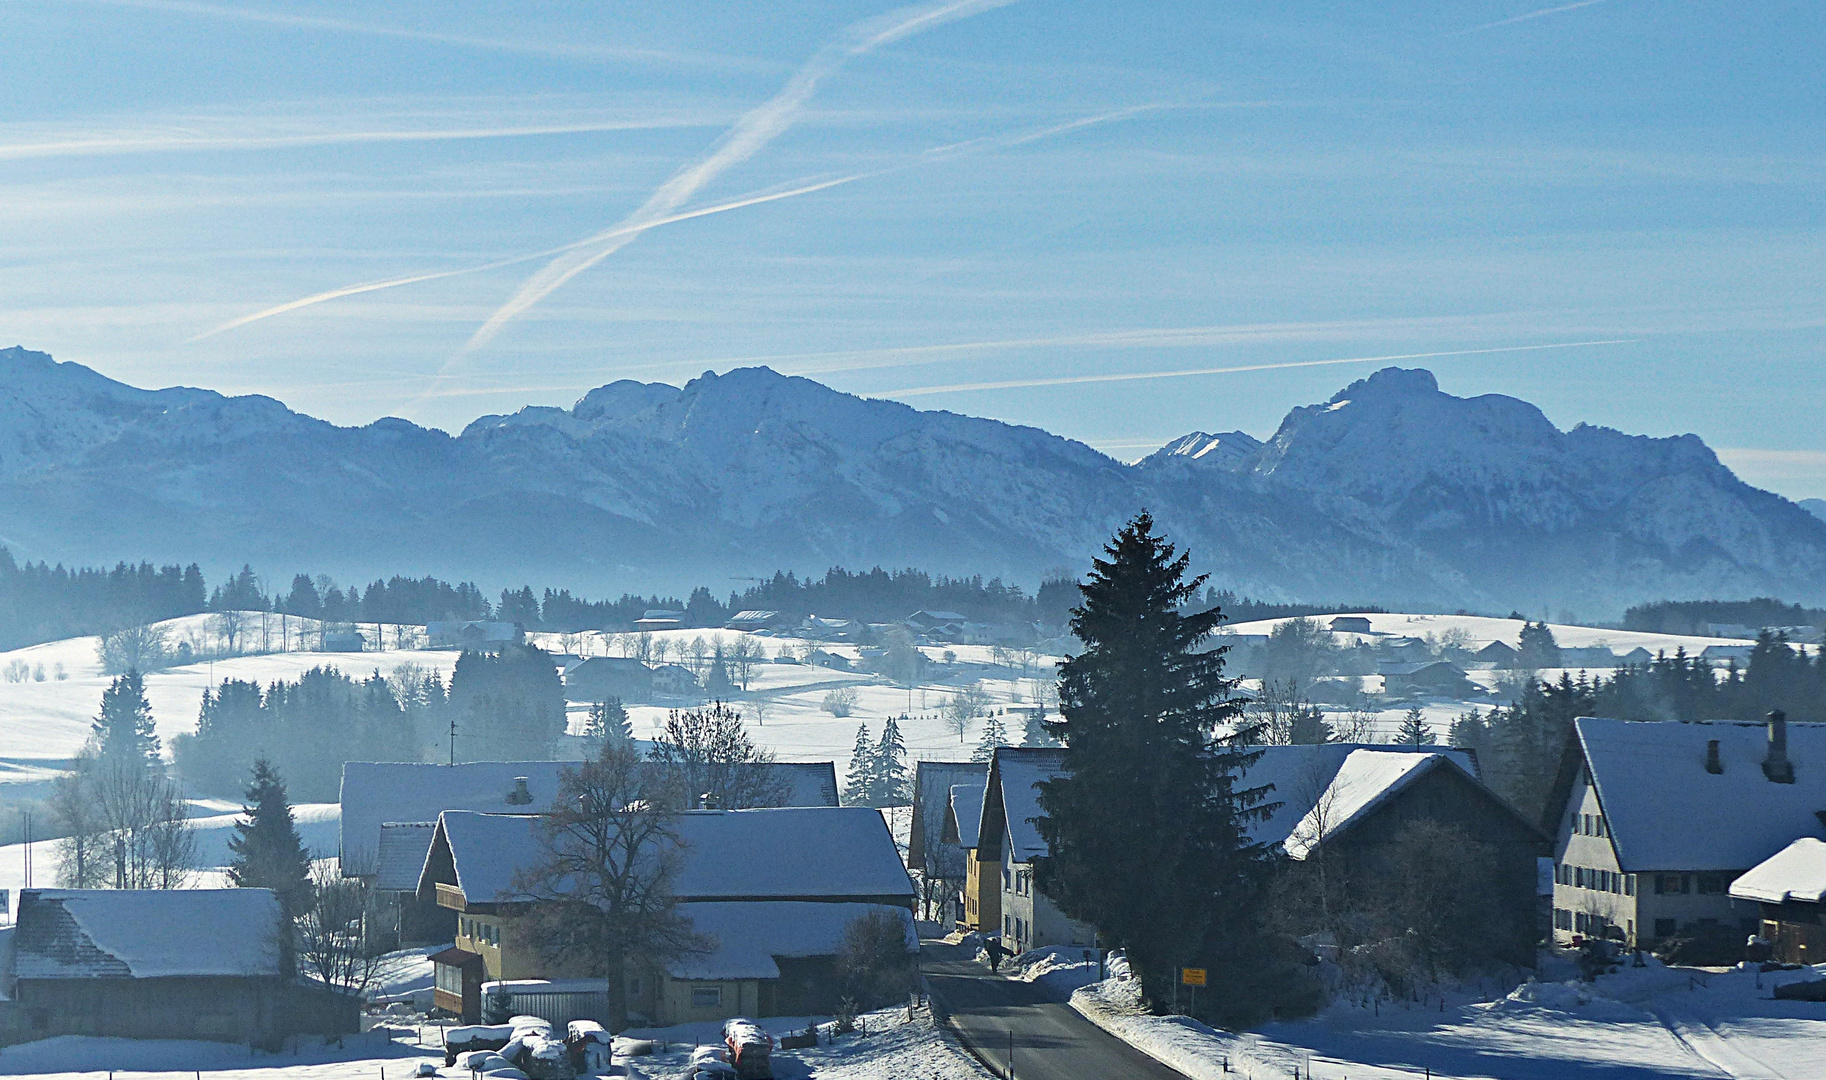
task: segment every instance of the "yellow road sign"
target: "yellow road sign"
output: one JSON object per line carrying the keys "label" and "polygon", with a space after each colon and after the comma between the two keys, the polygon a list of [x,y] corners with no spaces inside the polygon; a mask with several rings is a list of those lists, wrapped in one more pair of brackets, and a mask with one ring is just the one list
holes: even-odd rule
{"label": "yellow road sign", "polygon": [[1206,986],[1206,968],[1182,968],[1182,984],[1190,986]]}

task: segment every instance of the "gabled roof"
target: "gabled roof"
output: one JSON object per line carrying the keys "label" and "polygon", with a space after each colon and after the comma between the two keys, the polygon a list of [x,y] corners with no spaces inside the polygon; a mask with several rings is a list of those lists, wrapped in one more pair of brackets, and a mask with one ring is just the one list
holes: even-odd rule
{"label": "gabled roof", "polygon": [[1003,747],[996,750],[984,796],[983,824],[1005,829],[1013,862],[1026,862],[1047,854],[1048,848],[1035,823],[1043,814],[1039,802],[1039,783],[1051,780],[1064,772],[1065,750],[1054,748],[1019,748]]}
{"label": "gabled roof", "polygon": [[[1826,808],[1826,723],[1787,723],[1787,756],[1793,764],[1794,783],[1775,783],[1760,768],[1767,752],[1768,734],[1766,724],[1720,721],[1691,723],[1584,718],[1575,720],[1576,745],[1593,780],[1621,869],[1627,872],[1678,871],[1740,871],[1760,864],[1800,836],[1818,836],[1823,828],[1815,812]],[[1707,743],[1718,740],[1721,773],[1706,771]]]}
{"label": "gabled roof", "polygon": [[1259,758],[1234,781],[1238,791],[1271,786],[1260,805],[1272,808],[1265,819],[1249,823],[1248,832],[1254,842],[1269,845],[1286,842],[1322,799],[1332,800],[1323,814],[1324,829],[1318,829],[1319,820],[1308,824],[1311,833],[1335,833],[1338,804],[1345,799],[1344,789],[1331,790],[1347,763],[1357,752],[1371,752],[1379,757],[1362,759],[1345,779],[1353,803],[1361,802],[1356,817],[1387,795],[1378,793],[1378,781],[1409,783],[1420,774],[1410,775],[1399,759],[1445,756],[1474,779],[1479,776],[1475,757],[1468,749],[1390,744],[1329,743],[1312,745],[1272,746],[1259,748]]}
{"label": "gabled roof", "polygon": [[1814,837],[1803,837],[1795,841],[1732,882],[1728,892],[1732,898],[1776,904],[1793,901],[1815,904],[1826,902],[1826,843]]}
{"label": "gabled roof", "polygon": [[[401,847],[407,842],[405,833],[393,837],[394,851],[381,853],[383,823],[416,823],[424,826],[410,884],[401,885],[402,890],[415,888],[431,839],[430,825],[447,809],[503,814],[539,813],[549,808],[558,795],[560,770],[577,766],[576,762],[523,761],[470,763],[454,765],[349,762],[344,765],[342,788],[341,849],[345,876],[362,876],[378,872],[387,864],[402,865],[413,860]],[[837,806],[838,792],[834,763],[826,762],[777,762],[766,766],[787,779],[787,804],[795,806]],[[526,777],[530,803],[508,802],[517,777]]]}
{"label": "gabled roof", "polygon": [[[683,847],[683,861],[673,882],[673,894],[682,900],[761,899],[870,900],[893,898],[911,903],[915,891],[881,814],[870,808],[811,807],[725,811],[690,811],[679,815],[675,828]],[[470,904],[501,903],[524,899],[512,889],[517,870],[537,864],[542,846],[537,817],[450,811],[441,815],[431,857],[427,859],[421,890],[436,880],[439,846],[448,847],[456,885]]]}
{"label": "gabled roof", "polygon": [[[523,761],[515,762],[483,762],[448,765],[405,763],[346,762],[343,768],[341,791],[341,851],[344,875],[363,875],[377,871],[382,824],[389,822],[435,822],[443,810],[466,810],[496,813],[529,813],[547,809],[559,794],[559,772],[575,762]],[[531,802],[522,804],[508,802],[518,776],[527,778]]]}
{"label": "gabled roof", "polygon": [[1338,836],[1383,803],[1435,768],[1461,769],[1471,776],[1462,758],[1443,752],[1418,753],[1371,749],[1357,749],[1350,752],[1332,778],[1320,800],[1309,807],[1282,842],[1285,853],[1293,859],[1302,860],[1323,842]]}
{"label": "gabled roof", "polygon": [[953,785],[950,791],[950,809],[956,828],[959,847],[975,849],[978,845],[985,786],[981,784]]}
{"label": "gabled roof", "polygon": [[951,787],[963,783],[981,783],[987,778],[988,762],[953,762],[920,760],[915,763],[915,773],[912,789],[913,801],[911,829],[909,836],[908,863],[916,867],[925,865],[925,843],[937,841],[943,834],[945,813],[949,805]]}
{"label": "gabled roof", "polygon": [[408,892],[416,890],[436,825],[435,821],[406,823],[385,823],[381,824],[374,888],[381,891]]}
{"label": "gabled roof", "polygon": [[666,971],[675,978],[704,980],[769,979],[782,975],[774,958],[829,956],[839,953],[848,927],[855,920],[874,913],[883,913],[902,922],[909,950],[918,950],[918,939],[910,911],[903,907],[852,903],[815,903],[784,901],[757,902],[693,902],[679,905],[678,911],[691,920],[695,931],[711,939],[712,951],[668,962]]}
{"label": "gabled roof", "polygon": [[279,939],[280,905],[271,890],[249,888],[210,890],[27,890],[21,893],[14,940],[13,977],[19,979],[142,978],[217,976],[277,976],[280,971]]}

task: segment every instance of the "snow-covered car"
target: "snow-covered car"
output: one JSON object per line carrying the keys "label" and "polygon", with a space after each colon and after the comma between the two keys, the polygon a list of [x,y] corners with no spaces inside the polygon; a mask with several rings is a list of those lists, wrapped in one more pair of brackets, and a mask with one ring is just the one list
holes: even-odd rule
{"label": "snow-covered car", "polygon": [[734,1018],[726,1021],[723,1032],[729,1062],[734,1066],[738,1080],[772,1080],[770,1056],[775,1042],[757,1023],[745,1018]]}

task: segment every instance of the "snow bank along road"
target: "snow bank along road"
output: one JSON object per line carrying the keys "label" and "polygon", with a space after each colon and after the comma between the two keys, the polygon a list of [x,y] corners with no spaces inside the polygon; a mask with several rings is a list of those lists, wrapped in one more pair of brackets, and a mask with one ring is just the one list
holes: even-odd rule
{"label": "snow bank along road", "polygon": [[935,1013],[942,1014],[963,1043],[987,1063],[993,1072],[1006,1077],[1012,1047],[1014,1076],[1022,1080],[1081,1080],[1098,1077],[1132,1080],[1186,1080],[1182,1075],[1098,1028],[1066,1004],[1050,1000],[1034,985],[991,974],[987,966],[973,959],[974,947],[931,941],[922,943],[922,963]]}

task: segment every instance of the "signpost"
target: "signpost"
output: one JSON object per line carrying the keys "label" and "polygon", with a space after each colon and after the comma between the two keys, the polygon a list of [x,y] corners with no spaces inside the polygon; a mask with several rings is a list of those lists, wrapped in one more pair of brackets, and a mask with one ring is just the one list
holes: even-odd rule
{"label": "signpost", "polygon": [[1203,968],[1183,967],[1181,971],[1181,983],[1190,988],[1191,1002],[1188,1010],[1195,1016],[1196,989],[1207,984],[1207,971]]}

